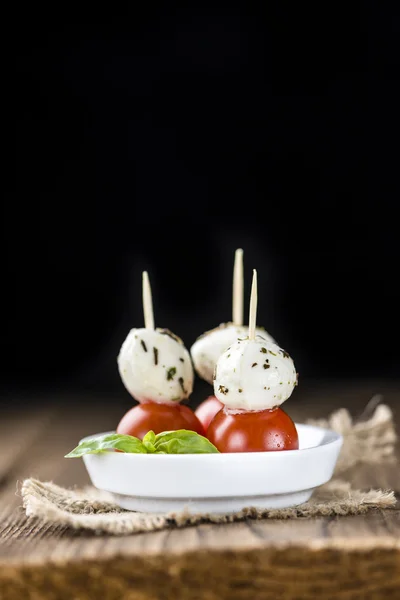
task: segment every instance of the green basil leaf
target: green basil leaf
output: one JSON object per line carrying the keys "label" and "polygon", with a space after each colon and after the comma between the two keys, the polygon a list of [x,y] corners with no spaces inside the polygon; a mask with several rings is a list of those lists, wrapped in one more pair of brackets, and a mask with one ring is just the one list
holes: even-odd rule
{"label": "green basil leaf", "polygon": [[194,454],[217,453],[219,452],[215,446],[205,437],[200,435],[193,431],[187,430],[178,430],[174,431],[167,431],[156,435],[154,444],[156,453],[177,454]]}
{"label": "green basil leaf", "polygon": [[119,434],[109,434],[97,437],[89,440],[83,441],[73,450],[64,457],[69,458],[80,457],[87,454],[97,454],[113,450],[120,450],[126,453],[147,453],[147,451],[141,440],[132,436]]}
{"label": "green basil leaf", "polygon": [[143,438],[142,442],[148,453],[155,453],[156,451],[154,444],[156,440],[156,436],[154,432],[153,431],[149,431]]}

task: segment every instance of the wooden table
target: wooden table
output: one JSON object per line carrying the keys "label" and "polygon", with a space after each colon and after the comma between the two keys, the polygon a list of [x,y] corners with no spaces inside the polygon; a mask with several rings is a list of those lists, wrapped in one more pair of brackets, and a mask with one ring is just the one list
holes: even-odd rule
{"label": "wooden table", "polygon": [[[89,481],[81,460],[64,460],[63,456],[84,435],[113,428],[127,408],[126,398],[94,398],[87,395],[66,394],[46,395],[37,402],[21,394],[2,399],[0,429],[0,598],[21,600],[26,598],[126,600],[201,599],[213,600],[300,598],[343,598],[354,599],[400,597],[400,507],[383,511],[375,510],[363,516],[318,518],[283,521],[252,521],[223,525],[204,524],[194,527],[118,537],[51,527],[27,519],[21,506],[17,483],[30,476],[68,486],[85,485]],[[285,406],[296,421],[327,416],[336,407],[347,406],[357,415],[375,392],[383,394],[384,402],[391,406],[400,425],[400,382],[369,381],[361,383],[339,382],[306,383]],[[400,491],[400,469],[397,464],[380,467],[358,467],[352,475],[355,485],[363,488],[378,487]]]}

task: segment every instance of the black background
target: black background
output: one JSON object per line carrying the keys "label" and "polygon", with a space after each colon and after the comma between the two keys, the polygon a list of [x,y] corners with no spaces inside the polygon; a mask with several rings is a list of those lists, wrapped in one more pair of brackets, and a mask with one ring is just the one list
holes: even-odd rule
{"label": "black background", "polygon": [[338,5],[317,10],[298,5],[274,10],[267,15],[243,9],[196,9],[193,5],[139,13],[98,15],[97,22],[54,19],[50,24],[37,12],[16,25],[12,43],[16,54],[15,83],[10,91],[16,128],[14,190],[3,206],[3,288],[1,380],[4,386],[39,390],[51,385],[124,395],[116,367],[116,354],[130,326],[142,326],[141,272],[148,269],[152,284],[156,325],[174,330],[189,347],[201,332],[231,318],[231,279],[235,247],[244,248],[247,313],[252,269],[257,267],[259,284],[258,319],[293,357],[301,378],[396,378],[399,374],[399,183],[397,114],[399,107],[399,18],[387,8],[361,3],[342,10]]}

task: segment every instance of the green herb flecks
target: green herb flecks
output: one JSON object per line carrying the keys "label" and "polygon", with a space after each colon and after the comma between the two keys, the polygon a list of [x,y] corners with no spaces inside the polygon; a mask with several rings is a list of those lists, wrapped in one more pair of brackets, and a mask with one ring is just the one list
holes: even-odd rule
{"label": "green herb flecks", "polygon": [[166,328],[157,328],[157,330],[158,332],[171,338],[175,341],[182,345],[183,345],[183,343],[180,337],[176,335],[168,329]]}
{"label": "green herb flecks", "polygon": [[174,377],[176,373],[176,367],[169,367],[171,368],[167,369],[166,377],[168,381],[173,380]]}
{"label": "green herb flecks", "polygon": [[184,387],[184,381],[183,377],[180,377],[179,376],[178,381],[183,392],[186,394],[186,391]]}

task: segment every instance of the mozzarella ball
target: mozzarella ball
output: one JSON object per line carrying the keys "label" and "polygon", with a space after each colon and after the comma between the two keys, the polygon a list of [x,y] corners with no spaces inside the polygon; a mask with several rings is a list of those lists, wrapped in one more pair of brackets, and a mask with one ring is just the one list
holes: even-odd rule
{"label": "mozzarella ball", "polygon": [[149,329],[142,328],[131,330],[121,348],[117,360],[119,372],[124,385],[128,391],[138,402],[151,401],[158,403],[173,404],[189,397],[192,392],[194,375],[191,359],[188,351],[180,338],[166,329]]}
{"label": "mozzarella ball", "polygon": [[295,366],[289,354],[277,345],[267,341],[257,334],[255,340],[238,340],[227,349],[220,357],[217,363],[214,384],[214,392],[217,398],[227,407],[231,409],[248,410],[262,410],[277,407],[290,397],[297,382],[297,376]]}
{"label": "mozzarella ball", "polygon": [[[195,341],[190,350],[195,370],[200,377],[212,385],[215,367],[218,359],[225,350],[239,338],[247,338],[249,330],[248,326],[238,326],[231,322],[222,324],[218,327],[203,334]],[[271,343],[276,341],[262,328],[257,328],[255,332]]]}

